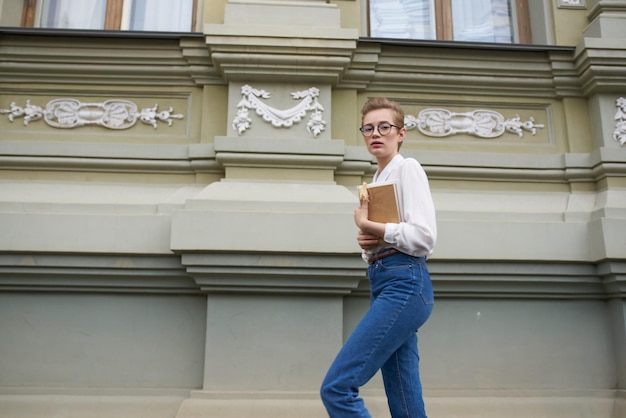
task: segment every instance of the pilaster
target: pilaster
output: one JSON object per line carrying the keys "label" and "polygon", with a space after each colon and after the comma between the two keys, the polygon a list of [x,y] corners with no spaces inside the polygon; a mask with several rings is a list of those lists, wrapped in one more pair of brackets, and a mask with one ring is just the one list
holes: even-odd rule
{"label": "pilaster", "polygon": [[626,386],[626,305],[624,294],[624,264],[618,261],[624,255],[624,222],[626,210],[626,196],[622,178],[624,159],[624,105],[626,74],[626,1],[595,0],[588,15],[589,23],[576,50],[576,65],[580,74],[583,91],[588,98],[594,149],[601,165],[615,167],[602,180],[603,190],[598,192],[596,206],[589,227],[590,237],[594,244],[597,259],[605,259],[598,267],[608,298],[608,309],[612,331],[616,366],[617,391],[615,403],[615,416],[622,416],[625,408],[624,393]]}
{"label": "pilaster", "polygon": [[[609,296],[609,308],[612,324],[611,322],[614,339],[614,346],[616,361],[617,387],[622,391],[623,395],[626,394],[626,263],[620,262],[608,262],[599,266],[599,271],[602,278],[606,291]],[[625,408],[624,400],[624,396],[616,400],[618,407]]]}
{"label": "pilaster", "polygon": [[576,48],[575,62],[583,91],[590,101],[590,113],[595,130],[593,137],[595,147],[617,148],[621,145],[612,139],[615,128],[615,108],[616,100],[626,92],[626,50],[623,45],[626,40],[626,1],[621,1],[594,0],[588,16],[589,24]]}
{"label": "pilaster", "polygon": [[277,403],[299,405],[299,409],[285,408],[299,416],[324,414],[316,393],[325,369],[343,343],[344,321],[344,297],[357,289],[366,272],[355,239],[357,231],[352,218],[358,200],[354,191],[335,183],[336,171],[344,172],[352,166],[369,167],[370,155],[352,157],[347,167],[345,141],[331,137],[332,88],[343,78],[351,62],[358,37],[357,30],[341,28],[338,6],[322,1],[265,1],[229,0],[225,7],[224,23],[204,25],[205,41],[213,64],[228,86],[226,135],[213,138],[216,164],[223,169],[223,179],[209,185],[172,215],[171,249],[181,256],[188,273],[207,296],[207,320],[203,386],[181,405],[177,417],[257,415],[268,403],[274,416]]}

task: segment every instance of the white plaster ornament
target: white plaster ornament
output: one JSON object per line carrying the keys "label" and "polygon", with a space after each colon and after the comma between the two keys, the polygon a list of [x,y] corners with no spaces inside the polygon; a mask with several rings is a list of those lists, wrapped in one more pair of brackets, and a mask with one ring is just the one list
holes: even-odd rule
{"label": "white plaster ornament", "polygon": [[407,130],[418,129],[422,134],[432,137],[445,137],[460,134],[468,134],[483,138],[496,138],[507,132],[515,134],[522,138],[525,130],[535,135],[538,128],[544,128],[544,124],[536,124],[533,116],[526,121],[522,121],[519,115],[508,120],[501,114],[495,111],[482,109],[459,113],[439,108],[429,108],[421,111],[417,116],[405,115],[405,124]]}
{"label": "white plaster ornament", "polygon": [[232,123],[232,127],[241,135],[247,130],[251,128],[252,120],[249,115],[249,110],[253,110],[267,122],[276,128],[283,127],[290,128],[293,124],[301,121],[307,114],[310,110],[311,113],[308,120],[306,130],[315,137],[325,130],[326,122],[323,117],[324,108],[318,101],[319,93],[319,89],[314,87],[304,90],[291,93],[292,98],[301,101],[293,107],[283,110],[277,109],[264,103],[263,100],[271,98],[270,93],[265,90],[255,89],[248,85],[244,85],[241,89],[242,99],[237,106],[238,109],[237,114]]}
{"label": "white plaster ornament", "polygon": [[614,118],[617,122],[613,135],[614,140],[620,143],[621,146],[625,146],[623,145],[626,144],[626,98],[621,97],[616,100],[617,110]]}
{"label": "white plaster ornament", "polygon": [[22,107],[12,102],[9,109],[0,109],[0,114],[8,114],[8,119],[12,122],[17,118],[23,117],[26,126],[31,122],[43,119],[45,123],[54,128],[74,128],[93,125],[116,130],[127,129],[135,125],[139,121],[157,128],[159,122],[165,122],[170,127],[175,119],[184,119],[182,114],[174,114],[171,106],[166,110],[158,111],[158,103],[151,107],[139,110],[138,106],[131,101],[115,99],[97,103],[84,103],[76,99],[68,98],[50,100],[44,107],[31,104],[30,100],[26,100],[26,104]]}

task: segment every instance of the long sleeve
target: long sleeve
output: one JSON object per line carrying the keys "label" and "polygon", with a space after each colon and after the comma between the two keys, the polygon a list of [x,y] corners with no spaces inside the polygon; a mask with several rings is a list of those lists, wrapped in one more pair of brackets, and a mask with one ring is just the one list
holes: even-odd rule
{"label": "long sleeve", "polygon": [[432,254],[437,238],[437,232],[435,208],[426,174],[421,165],[414,159],[406,157],[401,163],[389,176],[389,180],[397,182],[398,198],[400,206],[401,223],[386,223],[384,239],[390,245],[405,253],[415,256],[428,256]]}

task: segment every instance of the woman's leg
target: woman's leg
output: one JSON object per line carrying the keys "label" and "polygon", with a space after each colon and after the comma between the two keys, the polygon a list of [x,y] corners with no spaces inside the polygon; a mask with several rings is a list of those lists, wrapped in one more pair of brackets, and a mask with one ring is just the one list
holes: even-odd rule
{"label": "woman's leg", "polygon": [[419,359],[416,334],[413,334],[388,360],[381,369],[390,411],[393,418],[426,418],[426,414],[422,394],[422,387],[419,372]]}
{"label": "woman's leg", "polygon": [[386,300],[376,300],[355,329],[338,354],[328,371],[321,388],[321,398],[331,418],[369,418],[370,415],[359,395],[359,388],[369,381],[392,353],[387,340],[387,335],[397,322],[397,315],[393,315],[392,307]]}
{"label": "woman's leg", "polygon": [[[417,332],[412,332],[406,340],[381,368],[390,411],[393,418],[427,418],[423,400],[421,381],[419,371],[419,360]],[[432,310],[434,299],[430,275],[424,263],[418,263],[415,270],[416,282],[418,286],[420,298],[416,302],[418,308],[415,319],[416,330],[428,319]]]}
{"label": "woman's leg", "polygon": [[426,319],[430,313],[433,304],[425,304],[421,294],[422,279],[419,264],[425,262],[401,254],[377,261],[369,267],[370,284],[372,293],[372,305],[341,350],[329,370],[322,385],[321,392],[322,399],[331,418],[363,418],[370,417],[362,399],[358,397],[359,388],[369,381],[372,377],[407,340]]}

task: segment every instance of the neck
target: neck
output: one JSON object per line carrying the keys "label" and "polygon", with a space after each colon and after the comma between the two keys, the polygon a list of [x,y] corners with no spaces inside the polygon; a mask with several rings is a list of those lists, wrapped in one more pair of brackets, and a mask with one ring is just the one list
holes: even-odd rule
{"label": "neck", "polygon": [[379,172],[382,172],[390,162],[397,154],[397,153],[390,156],[385,157],[383,158],[377,159],[377,163]]}

